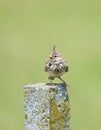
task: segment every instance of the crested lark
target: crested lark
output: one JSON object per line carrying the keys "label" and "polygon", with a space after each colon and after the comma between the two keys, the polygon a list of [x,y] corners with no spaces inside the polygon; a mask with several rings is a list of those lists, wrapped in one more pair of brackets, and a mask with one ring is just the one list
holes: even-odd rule
{"label": "crested lark", "polygon": [[49,76],[49,80],[50,78],[52,84],[52,79],[53,81],[55,77],[56,79],[56,77],[60,79],[61,81],[67,85],[66,83],[61,77],[64,73],[68,71],[68,65],[66,61],[61,57],[60,53],[56,50],[55,46],[54,46],[52,51],[51,54],[50,54],[48,59],[45,65],[45,72],[47,72]]}

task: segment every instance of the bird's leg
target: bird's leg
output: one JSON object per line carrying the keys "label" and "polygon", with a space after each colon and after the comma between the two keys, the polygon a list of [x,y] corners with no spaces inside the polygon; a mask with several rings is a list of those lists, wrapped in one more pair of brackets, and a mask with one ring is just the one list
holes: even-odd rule
{"label": "bird's leg", "polygon": [[50,77],[49,75],[50,82],[52,85],[52,80],[54,80],[54,77]]}
{"label": "bird's leg", "polygon": [[57,77],[67,86],[69,86],[61,77]]}
{"label": "bird's leg", "polygon": [[52,84],[52,79],[50,79],[50,83]]}
{"label": "bird's leg", "polygon": [[61,77],[57,77],[64,83],[66,83]]}

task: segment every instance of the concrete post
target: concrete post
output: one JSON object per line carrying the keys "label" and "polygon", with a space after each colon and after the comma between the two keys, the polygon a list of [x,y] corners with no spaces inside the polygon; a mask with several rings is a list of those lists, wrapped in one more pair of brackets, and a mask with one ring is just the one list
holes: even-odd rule
{"label": "concrete post", "polygon": [[37,83],[39,84],[29,85],[25,86],[24,89],[24,107],[25,121],[24,119],[25,125],[25,130],[70,130],[70,106],[68,93],[65,84],[53,84]]}

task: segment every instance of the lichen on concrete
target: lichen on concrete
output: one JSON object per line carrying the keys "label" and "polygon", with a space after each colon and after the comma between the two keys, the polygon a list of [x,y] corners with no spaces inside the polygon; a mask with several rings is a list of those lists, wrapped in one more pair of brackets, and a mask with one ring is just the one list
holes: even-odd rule
{"label": "lichen on concrete", "polygon": [[66,88],[64,84],[50,84],[40,83],[38,84],[32,85],[28,85],[24,87],[24,102],[25,124],[25,130],[70,130],[70,107],[68,93]]}

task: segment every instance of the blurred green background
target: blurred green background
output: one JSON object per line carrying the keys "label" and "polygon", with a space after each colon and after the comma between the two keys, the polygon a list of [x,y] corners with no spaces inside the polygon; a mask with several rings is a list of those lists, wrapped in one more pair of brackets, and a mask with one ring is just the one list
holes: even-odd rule
{"label": "blurred green background", "polygon": [[[54,44],[56,45],[57,49],[68,62],[70,70],[68,73],[63,76],[63,79],[68,82],[71,87],[68,88],[70,98],[71,106],[71,112],[72,116],[71,118],[72,130],[101,130],[101,1],[99,0],[60,0],[0,0],[0,130],[24,130],[24,124],[23,93],[23,89],[24,85],[30,84],[34,84],[40,82],[48,82],[47,75],[44,71],[44,65],[47,57],[51,51]],[[53,82],[60,82],[58,79]]]}

